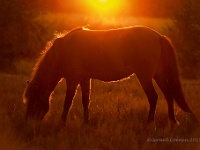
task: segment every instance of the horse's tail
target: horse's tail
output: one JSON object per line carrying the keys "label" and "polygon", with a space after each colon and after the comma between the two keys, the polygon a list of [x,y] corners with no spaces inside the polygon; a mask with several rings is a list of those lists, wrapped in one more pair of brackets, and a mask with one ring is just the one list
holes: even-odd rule
{"label": "horse's tail", "polygon": [[169,85],[168,85],[170,90],[171,90],[170,92],[173,98],[181,109],[186,112],[191,113],[192,113],[185,100],[181,86],[180,78],[179,74],[178,65],[177,67],[177,62],[175,54],[174,48],[171,42],[166,36],[162,36],[161,44],[162,48],[161,56],[162,58],[164,70]]}

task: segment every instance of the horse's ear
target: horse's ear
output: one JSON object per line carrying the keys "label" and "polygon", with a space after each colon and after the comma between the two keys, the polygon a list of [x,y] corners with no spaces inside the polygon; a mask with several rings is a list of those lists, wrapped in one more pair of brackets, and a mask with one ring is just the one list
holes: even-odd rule
{"label": "horse's ear", "polygon": [[27,85],[29,85],[30,81],[28,80],[26,81]]}

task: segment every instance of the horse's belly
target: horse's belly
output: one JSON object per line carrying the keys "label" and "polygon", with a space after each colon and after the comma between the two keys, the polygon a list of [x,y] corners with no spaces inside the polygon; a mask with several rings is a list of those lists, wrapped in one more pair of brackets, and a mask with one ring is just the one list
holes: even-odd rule
{"label": "horse's belly", "polygon": [[124,78],[126,78],[133,74],[134,72],[131,68],[127,67],[126,68],[118,69],[120,68],[116,69],[112,68],[111,70],[111,68],[107,69],[108,68],[104,69],[98,70],[95,69],[95,70],[91,72],[90,77],[94,79],[99,79],[99,80],[107,82],[120,80]]}

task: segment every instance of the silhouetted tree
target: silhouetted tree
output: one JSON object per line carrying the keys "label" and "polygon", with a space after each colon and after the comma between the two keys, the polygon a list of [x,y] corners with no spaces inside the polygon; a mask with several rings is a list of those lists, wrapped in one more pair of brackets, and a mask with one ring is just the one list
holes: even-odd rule
{"label": "silhouetted tree", "polygon": [[38,51],[42,49],[48,38],[46,35],[49,32],[45,28],[43,24],[37,21],[36,18],[42,11],[40,7],[39,2],[38,0],[33,1],[19,0],[1,0],[0,3],[0,31],[1,35],[0,46],[0,69],[10,67],[14,59],[24,57],[36,57],[34,56],[38,54]]}

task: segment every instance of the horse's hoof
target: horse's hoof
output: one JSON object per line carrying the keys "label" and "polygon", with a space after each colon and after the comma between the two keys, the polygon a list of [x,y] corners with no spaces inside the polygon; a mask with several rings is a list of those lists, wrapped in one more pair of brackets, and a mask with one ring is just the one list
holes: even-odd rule
{"label": "horse's hoof", "polygon": [[179,120],[178,122],[177,120],[172,122],[171,123],[172,128],[173,127],[177,127],[180,126]]}
{"label": "horse's hoof", "polygon": [[172,126],[176,127],[180,125],[179,121],[175,120],[171,121],[171,126]]}
{"label": "horse's hoof", "polygon": [[66,126],[66,122],[62,120],[61,120],[58,125],[60,128],[64,128]]}
{"label": "horse's hoof", "polygon": [[156,130],[156,125],[154,121],[152,120],[153,121],[148,121],[147,124],[147,128],[146,128],[148,132],[156,131],[157,129]]}
{"label": "horse's hoof", "polygon": [[169,124],[169,128],[170,132],[172,132],[177,129],[180,125],[180,123],[176,120],[170,120]]}

